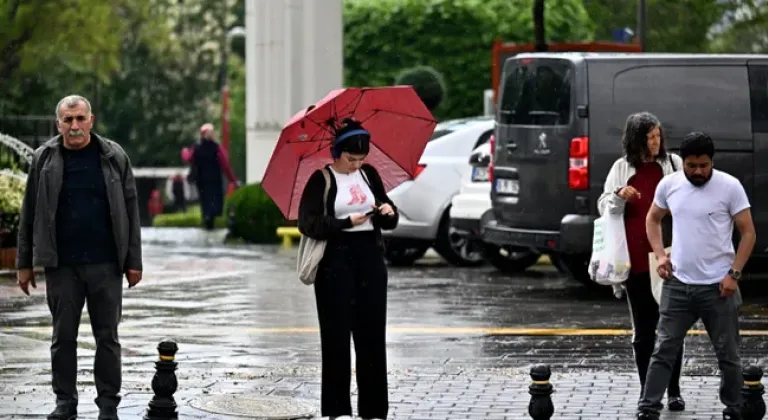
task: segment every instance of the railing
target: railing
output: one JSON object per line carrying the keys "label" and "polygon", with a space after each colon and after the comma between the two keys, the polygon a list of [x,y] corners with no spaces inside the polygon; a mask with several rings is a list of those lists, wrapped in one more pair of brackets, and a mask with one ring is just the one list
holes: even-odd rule
{"label": "railing", "polygon": [[20,171],[26,174],[29,170],[34,151],[30,146],[19,140],[6,134],[0,133],[0,173],[7,174],[13,174]]}

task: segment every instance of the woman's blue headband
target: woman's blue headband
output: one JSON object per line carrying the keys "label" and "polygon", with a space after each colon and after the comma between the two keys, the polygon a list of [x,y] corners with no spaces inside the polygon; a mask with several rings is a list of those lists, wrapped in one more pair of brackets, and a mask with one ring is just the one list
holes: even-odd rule
{"label": "woman's blue headband", "polygon": [[363,129],[357,129],[350,131],[343,134],[335,138],[334,143],[334,144],[338,144],[342,142],[344,140],[350,137],[357,135],[365,135],[370,136],[370,134],[367,130]]}

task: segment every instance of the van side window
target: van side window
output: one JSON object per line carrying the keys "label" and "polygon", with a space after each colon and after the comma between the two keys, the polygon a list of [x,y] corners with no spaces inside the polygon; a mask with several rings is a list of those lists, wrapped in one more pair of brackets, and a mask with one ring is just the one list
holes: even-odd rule
{"label": "van side window", "polygon": [[565,60],[534,60],[528,63],[524,63],[520,60],[514,60],[507,63],[503,77],[503,85],[499,111],[499,120],[501,124],[524,125],[566,125],[570,122],[571,114],[571,82],[573,78],[573,72],[571,63]]}
{"label": "van side window", "polygon": [[751,109],[752,129],[753,133],[768,133],[768,65],[749,65],[749,72],[750,98]]}
{"label": "van side window", "polygon": [[663,122],[667,136],[673,140],[680,139],[690,131],[698,130],[707,132],[714,138],[724,141],[745,141],[751,146],[752,136],[749,106],[750,100],[747,89],[748,79],[746,66],[706,65],[648,65],[635,67],[619,73],[614,77],[613,111],[622,116],[622,121],[626,115],[643,110],[656,114]]}

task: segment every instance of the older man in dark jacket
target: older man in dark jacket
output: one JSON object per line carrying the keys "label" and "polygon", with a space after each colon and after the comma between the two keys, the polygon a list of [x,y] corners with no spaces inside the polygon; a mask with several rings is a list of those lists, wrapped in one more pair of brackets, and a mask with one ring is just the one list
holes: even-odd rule
{"label": "older man in dark jacket", "polygon": [[77,337],[83,308],[86,301],[96,348],[94,371],[100,420],[117,420],[117,407],[120,401],[121,375],[121,348],[118,338],[118,327],[122,310],[122,276],[126,276],[129,288],[135,286],[142,278],[142,262],[139,217],[136,187],[129,159],[120,145],[90,132],[94,117],[90,104],[84,97],[73,95],[61,100],[55,109],[59,134],[35,151],[28,176],[19,229],[17,265],[19,287],[29,295],[29,284],[36,288],[33,267],[45,268],[47,302],[53,318],[53,330],[51,350],[53,391],[56,395],[56,409],[48,416],[48,420],[69,420],[77,417]]}

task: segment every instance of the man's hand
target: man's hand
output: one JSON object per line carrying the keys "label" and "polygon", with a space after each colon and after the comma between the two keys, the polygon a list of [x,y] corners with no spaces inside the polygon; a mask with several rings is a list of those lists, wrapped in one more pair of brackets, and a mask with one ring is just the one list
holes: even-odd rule
{"label": "man's hand", "polygon": [[658,264],[657,271],[658,275],[663,279],[668,280],[672,277],[672,270],[673,272],[670,256],[665,255],[661,257],[657,257]]}
{"label": "man's hand", "polygon": [[142,271],[136,270],[128,269],[125,274],[128,282],[128,287],[131,288],[137,285],[142,279]]}
{"label": "man's hand", "polygon": [[738,283],[731,275],[726,275],[719,285],[719,289],[722,297],[728,297],[734,294],[738,287]]}
{"label": "man's hand", "polygon": [[36,288],[35,276],[32,267],[27,269],[21,269],[17,271],[17,281],[20,288],[28,297],[30,295],[29,290],[29,285],[31,284],[33,288]]}

